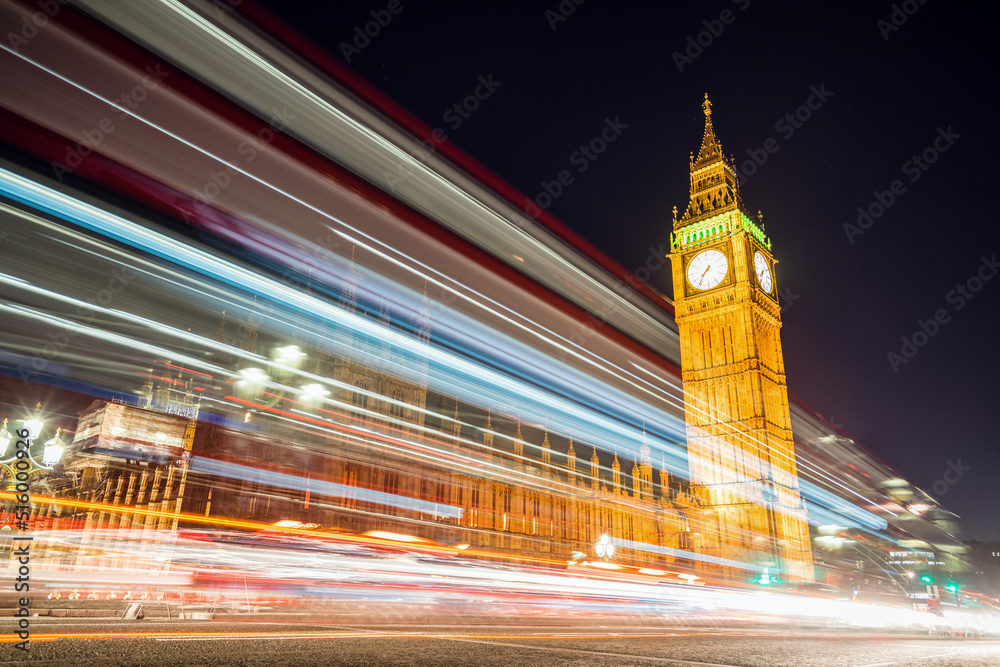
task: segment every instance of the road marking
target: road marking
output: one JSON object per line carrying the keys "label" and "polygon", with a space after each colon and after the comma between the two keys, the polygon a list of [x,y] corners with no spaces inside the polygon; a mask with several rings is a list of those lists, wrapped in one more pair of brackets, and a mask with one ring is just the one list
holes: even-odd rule
{"label": "road marking", "polygon": [[899,665],[903,664],[910,665],[915,661],[924,661],[936,658],[958,655],[962,652],[959,651],[952,651],[950,652],[927,656],[923,656],[916,658],[910,658],[890,662],[876,663],[871,663],[863,665],[859,665],[858,667],[885,667],[893,665]]}
{"label": "road marking", "polygon": [[[367,630],[354,630],[341,632],[296,632],[276,633],[235,631],[231,632],[90,632],[38,633],[32,637],[32,641],[47,641],[63,639],[112,639],[143,638],[161,641],[173,641],[265,639],[358,638],[406,638],[472,640],[509,639],[521,640],[550,639],[605,639],[612,635],[604,633],[563,633],[510,635],[461,633],[429,633],[421,631],[401,632],[383,632]],[[685,636],[696,636],[680,633],[619,633],[612,636],[616,638],[655,638]],[[0,637],[0,643],[17,642],[16,636]],[[712,664],[708,663],[691,663],[696,664]]]}
{"label": "road marking", "polygon": [[536,646],[531,645],[458,638],[452,637],[441,637],[451,641],[455,641],[500,646],[546,651],[579,653],[598,656],[635,659],[670,664],[695,665],[705,667],[741,667],[735,665],[692,661],[680,659],[617,653],[594,651],[579,649]]}
{"label": "road marking", "polygon": [[[254,640],[287,640],[310,639],[322,639],[371,637],[371,635],[258,635],[253,637]],[[174,637],[152,637],[156,641],[164,642],[171,641],[221,641],[243,639],[236,637],[220,635],[218,636]]]}

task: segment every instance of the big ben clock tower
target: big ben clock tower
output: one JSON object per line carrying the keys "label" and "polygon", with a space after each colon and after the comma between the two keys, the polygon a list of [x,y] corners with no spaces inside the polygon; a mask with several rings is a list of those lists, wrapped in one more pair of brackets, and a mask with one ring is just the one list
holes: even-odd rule
{"label": "big ben clock tower", "polygon": [[[699,552],[765,569],[786,579],[813,580],[809,533],[799,489],[779,331],[781,324],[771,244],[759,221],[745,211],[734,165],[724,157],[712,125],[711,104],[706,96],[703,106],[706,119],[704,137],[697,157],[692,159],[689,207],[678,220],[675,207],[671,248],[675,310],[681,343],[690,479],[701,499],[707,521],[719,528],[714,534],[702,534]],[[730,577],[744,576],[730,569]]]}

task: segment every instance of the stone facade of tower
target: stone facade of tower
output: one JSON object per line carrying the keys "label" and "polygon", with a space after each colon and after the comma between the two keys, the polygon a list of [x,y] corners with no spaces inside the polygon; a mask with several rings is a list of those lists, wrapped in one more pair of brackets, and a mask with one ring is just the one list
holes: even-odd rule
{"label": "stone facade of tower", "polygon": [[716,538],[702,540],[701,551],[713,557],[778,569],[788,579],[812,580],[813,572],[808,528],[800,494],[779,331],[781,324],[770,239],[765,235],[759,216],[750,216],[742,202],[735,165],[724,156],[713,127],[710,101],[704,101],[705,131],[699,154],[690,161],[690,201],[680,218],[675,208],[671,246],[675,311],[681,344],[690,476],[708,521],[717,522]]}

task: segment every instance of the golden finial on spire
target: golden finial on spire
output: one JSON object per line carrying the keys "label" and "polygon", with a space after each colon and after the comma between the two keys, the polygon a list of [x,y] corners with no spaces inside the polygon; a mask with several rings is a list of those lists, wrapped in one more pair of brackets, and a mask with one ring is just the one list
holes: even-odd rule
{"label": "golden finial on spire", "polygon": [[704,113],[707,117],[711,117],[711,110],[712,104],[709,99],[707,93],[705,93],[705,99],[702,105]]}

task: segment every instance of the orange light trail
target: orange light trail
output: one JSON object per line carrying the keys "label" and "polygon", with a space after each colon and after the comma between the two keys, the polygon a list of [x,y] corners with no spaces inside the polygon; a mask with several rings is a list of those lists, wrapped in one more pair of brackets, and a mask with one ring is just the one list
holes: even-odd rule
{"label": "orange light trail", "polygon": [[194,374],[200,375],[208,378],[212,378],[215,376],[184,367],[179,366],[165,361],[164,365],[173,368]]}
{"label": "orange light trail", "polygon": [[[276,526],[272,524],[247,520],[229,519],[222,517],[206,517],[200,514],[167,512],[161,510],[137,509],[97,502],[34,495],[31,501],[45,505],[55,505],[120,514],[176,519],[187,522],[200,524],[309,537],[317,539],[377,546],[400,548],[401,542],[374,538],[369,536],[337,533],[325,533],[318,530]],[[565,561],[468,549],[463,550],[434,543],[407,543],[408,549],[433,552],[441,554],[470,556],[498,560],[513,560],[547,566],[565,568]],[[14,500],[17,494],[13,492],[0,492],[0,500]]]}
{"label": "orange light trail", "polygon": [[351,428],[347,426],[311,418],[232,396],[224,396],[225,400],[230,400],[256,409],[296,420],[321,426],[325,428],[341,431],[374,440],[405,447],[438,457],[445,458],[467,465],[475,464],[473,462],[453,456],[439,449],[421,445],[413,442],[384,436]]}
{"label": "orange light trail", "polygon": [[[277,639],[370,638],[452,639],[517,639],[521,640],[538,639],[600,639],[612,636],[618,638],[635,638],[677,636],[695,636],[699,633],[677,633],[666,630],[661,633],[598,633],[580,634],[550,633],[517,635],[404,632],[277,632],[273,633],[259,632],[155,632],[151,633],[129,632],[118,633],[108,632],[80,633],[33,633],[30,641],[55,641],[63,639],[99,638],[190,639],[212,639],[227,640],[272,638]],[[0,637],[0,643],[13,643],[21,640],[15,637]]]}

